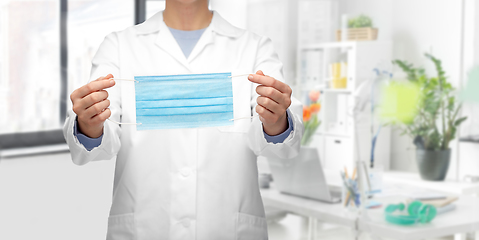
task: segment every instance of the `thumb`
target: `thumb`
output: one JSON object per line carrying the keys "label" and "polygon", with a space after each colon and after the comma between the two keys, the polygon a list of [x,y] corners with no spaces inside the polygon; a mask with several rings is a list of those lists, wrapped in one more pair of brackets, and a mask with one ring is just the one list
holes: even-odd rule
{"label": "thumb", "polygon": [[259,75],[265,76],[263,72],[261,71],[263,70],[259,70],[255,73]]}

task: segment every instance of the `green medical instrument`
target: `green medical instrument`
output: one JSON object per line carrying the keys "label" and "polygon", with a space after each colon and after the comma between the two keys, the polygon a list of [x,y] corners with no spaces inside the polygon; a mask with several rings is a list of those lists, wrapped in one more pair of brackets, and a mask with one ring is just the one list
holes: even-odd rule
{"label": "green medical instrument", "polygon": [[408,205],[407,209],[408,215],[396,214],[395,211],[403,211],[405,208],[405,204],[402,203],[398,204],[394,204],[388,205],[385,209],[385,218],[387,222],[399,225],[413,225],[417,223],[428,223],[433,220],[437,213],[437,211],[435,207],[429,204],[424,204],[419,201],[413,201]]}

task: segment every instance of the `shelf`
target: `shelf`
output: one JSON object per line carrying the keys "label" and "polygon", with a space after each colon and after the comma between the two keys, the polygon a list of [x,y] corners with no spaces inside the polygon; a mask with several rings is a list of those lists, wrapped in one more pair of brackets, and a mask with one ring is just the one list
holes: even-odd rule
{"label": "shelf", "polygon": [[380,44],[390,44],[390,42],[377,41],[375,40],[373,41],[356,41],[336,42],[329,42],[313,44],[304,45],[299,47],[300,50],[313,50],[324,49],[345,48],[352,48],[355,46],[359,45]]}
{"label": "shelf", "polygon": [[353,92],[349,89],[339,89],[323,88],[325,89],[320,89],[321,92],[326,93],[339,93],[346,94],[350,94]]}
{"label": "shelf", "polygon": [[321,85],[317,83],[309,82],[303,82],[301,85],[301,90],[303,91],[318,90],[322,92],[323,93],[338,93],[351,94],[353,91],[351,89],[347,88],[340,89],[330,88],[325,88],[324,85],[325,84]]}
{"label": "shelf", "polygon": [[[322,124],[314,134],[314,142],[319,150],[319,156],[326,168],[333,169],[336,173],[345,166],[354,166],[356,159],[368,159],[370,154],[372,134],[370,128],[373,117],[369,110],[356,115],[351,112],[361,99],[354,96],[361,84],[367,82],[371,77],[373,69],[378,67],[378,63],[389,62],[392,57],[392,43],[388,41],[349,41],[345,42],[326,42],[301,45],[297,47],[296,89],[302,101],[309,103],[309,90],[321,91],[321,110],[319,114]],[[377,142],[375,155],[377,159],[382,159],[385,169],[389,169],[390,149],[390,128],[384,128],[380,134],[381,141]],[[347,72],[346,76],[347,80],[346,88],[341,89],[331,88],[332,77],[330,63],[347,62]]]}
{"label": "shelf", "polygon": [[344,134],[336,133],[330,133],[318,131],[314,134],[316,135],[320,135],[330,137],[336,137],[349,138],[353,137],[349,134],[346,134],[342,133]]}
{"label": "shelf", "polygon": [[473,136],[469,136],[463,137],[458,140],[461,142],[466,142],[479,143],[479,135],[475,135]]}
{"label": "shelf", "polygon": [[300,47],[301,50],[314,50],[321,49],[340,48],[351,48],[354,46],[355,42],[349,41],[347,42],[332,42],[313,44],[305,45]]}

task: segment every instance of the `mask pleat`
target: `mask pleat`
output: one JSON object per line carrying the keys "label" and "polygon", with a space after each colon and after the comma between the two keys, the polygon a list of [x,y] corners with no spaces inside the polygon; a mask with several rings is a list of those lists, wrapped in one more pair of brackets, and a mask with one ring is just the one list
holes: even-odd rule
{"label": "mask pleat", "polygon": [[155,108],[164,108],[173,107],[196,106],[204,106],[227,105],[233,105],[233,97],[219,97],[217,98],[210,98],[188,99],[183,99],[179,100],[173,99],[174,100],[151,101],[136,101],[136,109]]}
{"label": "mask pleat", "polygon": [[197,81],[189,80],[180,80],[176,81],[140,82],[136,84],[136,94],[137,98],[136,101],[150,101],[159,100],[182,99],[195,99],[210,98],[227,97],[232,96],[231,80],[222,82],[217,80],[211,81],[207,80],[205,81],[195,80]]}
{"label": "mask pleat", "polygon": [[181,128],[188,128],[232,125],[233,111],[233,95],[232,90],[231,73],[220,73],[218,74],[195,74],[163,76],[154,76],[134,77],[139,82],[135,84],[136,108],[137,122],[142,124],[136,127],[139,130]]}

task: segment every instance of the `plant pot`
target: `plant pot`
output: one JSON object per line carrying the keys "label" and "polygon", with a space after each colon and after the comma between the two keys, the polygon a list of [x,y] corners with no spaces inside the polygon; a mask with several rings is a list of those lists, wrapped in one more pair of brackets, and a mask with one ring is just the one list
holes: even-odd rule
{"label": "plant pot", "polygon": [[445,179],[449,167],[451,151],[450,149],[436,151],[430,150],[416,149],[416,159],[418,166],[421,178],[424,180],[435,181],[442,181]]}
{"label": "plant pot", "polygon": [[[367,27],[365,28],[348,28],[348,35],[347,40],[350,41],[367,41],[376,40],[378,35],[378,29],[376,28]],[[337,41],[342,41],[341,37],[342,33],[340,28],[336,33],[336,37]]]}

